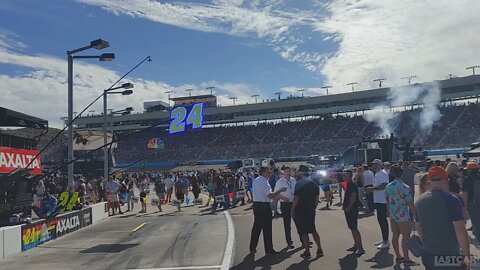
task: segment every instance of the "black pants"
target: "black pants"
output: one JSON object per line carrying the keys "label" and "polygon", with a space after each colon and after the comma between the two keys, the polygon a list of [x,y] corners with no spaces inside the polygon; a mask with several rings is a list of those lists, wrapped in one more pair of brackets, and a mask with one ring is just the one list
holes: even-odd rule
{"label": "black pants", "polygon": [[254,222],[253,227],[251,233],[250,250],[255,251],[258,244],[260,234],[263,230],[263,235],[265,250],[267,253],[273,251],[272,232],[272,215],[271,210],[270,203],[258,202],[254,202],[253,204]]}
{"label": "black pants", "polygon": [[291,220],[292,220],[291,216],[292,202],[281,202],[281,211],[283,219],[284,228],[286,241],[287,245],[291,245],[292,244],[291,233]]}
{"label": "black pants", "polygon": [[[374,200],[373,193],[370,193],[365,195],[368,208],[368,210],[373,211],[374,211]],[[371,185],[369,186],[364,186],[367,187],[371,187]]]}
{"label": "black pants", "polygon": [[377,212],[376,215],[377,215],[377,219],[381,229],[382,237],[383,241],[389,242],[389,229],[387,217],[387,205],[382,203],[375,203],[374,205]]}

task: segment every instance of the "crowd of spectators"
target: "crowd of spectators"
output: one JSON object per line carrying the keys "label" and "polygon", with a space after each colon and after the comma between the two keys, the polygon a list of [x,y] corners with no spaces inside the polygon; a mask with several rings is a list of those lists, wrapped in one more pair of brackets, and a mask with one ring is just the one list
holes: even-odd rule
{"label": "crowd of spectators", "polygon": [[[382,133],[381,129],[373,123],[366,121],[362,114],[356,115],[328,115],[270,123],[261,122],[255,125],[234,125],[199,129],[177,134],[169,134],[165,128],[154,128],[133,134],[129,133],[118,134],[120,140],[114,154],[118,163],[138,162],[142,160],[146,162],[178,162],[219,159],[234,159],[252,157],[280,157],[339,154],[348,147],[357,143],[366,137],[379,137]],[[398,116],[393,119],[390,124],[396,137],[412,140],[416,146],[420,146],[424,149],[439,149],[461,147],[467,147],[478,139],[480,132],[480,123],[475,120],[480,111],[480,104],[469,104],[458,106],[445,106],[440,108],[441,119],[433,124],[432,133],[426,134],[418,129],[418,120],[422,109],[415,109],[397,112]],[[149,149],[145,146],[151,138],[159,138],[164,141],[165,149]]]}

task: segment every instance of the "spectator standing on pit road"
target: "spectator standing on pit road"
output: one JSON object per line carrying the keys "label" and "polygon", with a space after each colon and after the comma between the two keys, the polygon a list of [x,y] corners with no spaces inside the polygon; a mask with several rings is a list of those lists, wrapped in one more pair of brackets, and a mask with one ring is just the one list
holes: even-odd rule
{"label": "spectator standing on pit road", "polygon": [[134,181],[132,177],[129,177],[127,181],[128,181],[127,184],[127,205],[128,207],[127,212],[132,211],[133,211],[134,205],[133,199],[134,195]]}
{"label": "spectator standing on pit road", "polygon": [[387,217],[387,210],[385,188],[389,182],[389,177],[387,173],[383,170],[383,162],[376,158],[373,162],[373,170],[375,174],[374,176],[372,189],[371,187],[369,192],[373,192],[374,202],[374,206],[376,210],[377,214],[377,220],[379,224],[381,230],[382,236],[382,241],[376,242],[377,248],[380,249],[385,249],[389,248],[389,229]]}
{"label": "spectator standing on pit road", "polygon": [[273,249],[272,234],[272,225],[271,200],[277,197],[282,192],[286,191],[286,188],[282,188],[273,193],[269,184],[268,181],[271,175],[270,169],[267,167],[260,167],[259,172],[260,176],[253,181],[253,204],[254,222],[251,233],[250,248],[250,253],[252,254],[256,253],[256,248],[258,244],[260,233],[263,233],[264,245],[266,254],[275,254],[279,253]]}
{"label": "spectator standing on pit road", "polygon": [[423,242],[422,255],[422,262],[427,270],[436,269],[440,270],[447,269],[465,269],[460,266],[447,268],[449,267],[435,265],[436,257],[438,262],[438,256],[458,256],[463,255],[465,267],[469,265],[470,247],[461,202],[458,198],[447,192],[448,188],[447,174],[443,168],[434,166],[428,170],[428,179],[431,189],[422,194],[415,204],[416,220],[416,229]]}
{"label": "spectator standing on pit road", "polygon": [[[407,241],[410,237],[412,225],[411,221],[414,216],[414,211],[413,196],[410,190],[410,187],[401,180],[403,171],[400,167],[393,167],[391,171],[394,180],[386,186],[385,190],[388,212],[390,219],[390,224],[392,232],[392,243],[396,256],[396,263],[404,263],[404,265],[413,265],[416,263],[409,259]],[[400,235],[402,236],[401,245],[403,253],[402,257],[399,249],[399,239]]]}
{"label": "spectator standing on pit road", "polygon": [[319,187],[316,183],[309,179],[309,169],[306,165],[301,165],[298,171],[301,179],[296,182],[294,197],[292,205],[292,213],[291,215],[295,222],[299,233],[301,235],[303,246],[305,250],[301,256],[306,259],[311,258],[310,250],[309,234],[312,234],[317,246],[317,250],[316,257],[323,257],[323,252],[320,241],[320,238],[315,226],[316,209],[319,202]]}
{"label": "spectator standing on pit road", "polygon": [[149,183],[147,179],[147,176],[144,176],[140,183],[139,190],[140,188],[140,198],[142,209],[140,212],[141,213],[146,213],[147,209],[147,193],[149,190]]}
{"label": "spectator standing on pit road", "polygon": [[[272,190],[274,190],[277,182],[280,178],[279,172],[278,168],[275,168],[269,180],[269,184],[270,184]],[[273,197],[271,205],[272,213],[274,216],[278,216],[281,214],[279,213],[278,212],[278,199]]]}
{"label": "spectator standing on pit road", "polygon": [[362,242],[361,235],[358,229],[358,215],[360,202],[359,198],[360,188],[358,188],[356,183],[353,179],[348,181],[346,189],[342,208],[344,212],[348,228],[351,230],[352,236],[354,241],[354,245],[350,248],[347,249],[347,251],[354,252],[358,255],[361,255],[365,253]]}
{"label": "spectator standing on pit road", "polygon": [[162,212],[162,206],[163,202],[165,199],[165,192],[166,192],[165,188],[165,184],[161,177],[157,177],[156,181],[155,182],[155,191],[158,198],[158,206],[159,212]]}
{"label": "spectator standing on pit road", "polygon": [[[372,187],[373,185],[374,173],[369,169],[368,165],[364,164],[363,166],[364,184],[364,191]],[[374,212],[374,203],[373,192],[365,192],[365,196],[367,208],[367,212],[371,213]]]}
{"label": "spectator standing on pit road", "polygon": [[170,173],[167,178],[164,181],[167,195],[166,193],[166,199],[169,203],[171,202],[171,198],[173,191],[174,184],[173,177]]}
{"label": "spectator standing on pit road", "polygon": [[108,181],[106,184],[106,191],[108,194],[109,200],[108,204],[108,208],[112,208],[112,215],[115,215],[115,209],[119,208],[118,209],[119,214],[123,214],[120,208],[119,199],[118,193],[121,186],[120,183],[111,176],[109,176]]}
{"label": "spectator standing on pit road", "polygon": [[403,183],[407,184],[409,187],[413,197],[415,197],[415,182],[414,184],[415,175],[421,171],[408,162],[406,161],[402,161],[401,163],[401,167],[403,171],[402,178]]}
{"label": "spectator standing on pit road", "polygon": [[283,188],[287,189],[283,192],[279,193],[278,198],[280,201],[284,227],[286,241],[287,245],[287,249],[294,249],[293,243],[291,237],[291,219],[292,221],[291,215],[293,199],[295,190],[296,180],[291,177],[291,170],[289,167],[285,167],[283,171],[283,177],[277,181],[274,192],[277,192]]}
{"label": "spectator standing on pit road", "polygon": [[475,162],[469,162],[466,167],[467,175],[463,182],[462,192],[462,196],[467,210],[470,217],[473,228],[473,232],[477,241],[477,245],[480,244],[480,177],[478,164]]}

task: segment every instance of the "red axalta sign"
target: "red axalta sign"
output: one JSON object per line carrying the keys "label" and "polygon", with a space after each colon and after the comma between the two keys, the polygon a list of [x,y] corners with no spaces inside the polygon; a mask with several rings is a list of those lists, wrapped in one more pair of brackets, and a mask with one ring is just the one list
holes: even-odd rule
{"label": "red axalta sign", "polygon": [[[18,168],[25,168],[40,151],[34,150],[28,150],[15,148],[5,147],[0,147],[0,173],[9,173],[14,170]],[[42,174],[40,157],[37,157],[32,163],[29,168],[33,169],[29,172],[32,174]]]}

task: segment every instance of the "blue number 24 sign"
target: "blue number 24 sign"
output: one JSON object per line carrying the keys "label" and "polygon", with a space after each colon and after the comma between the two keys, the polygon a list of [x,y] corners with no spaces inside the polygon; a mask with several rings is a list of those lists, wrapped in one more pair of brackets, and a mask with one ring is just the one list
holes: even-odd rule
{"label": "blue number 24 sign", "polygon": [[187,117],[187,108],[183,107],[178,107],[172,110],[170,115],[171,121],[169,128],[169,133],[172,134],[186,131],[186,125],[192,125],[193,129],[201,128],[203,124],[203,103],[197,103],[193,105]]}

